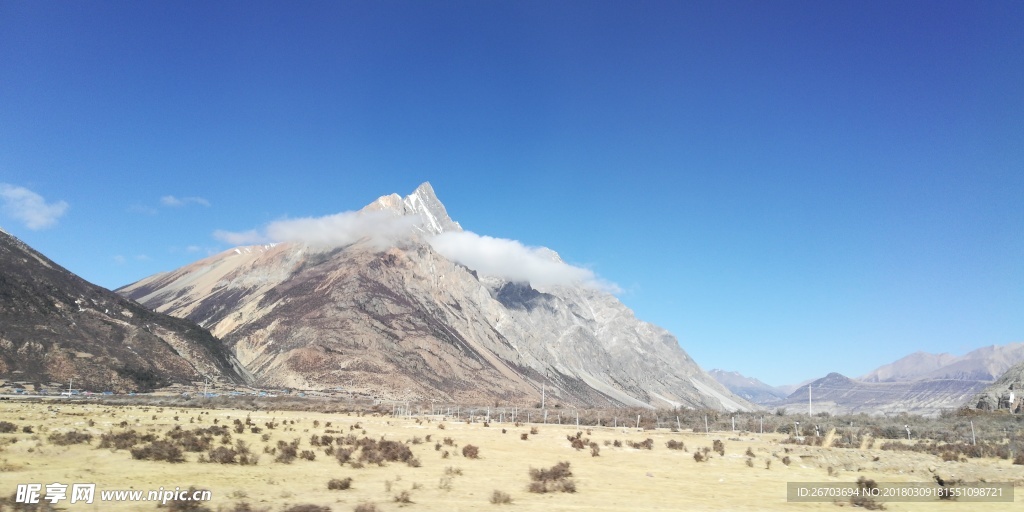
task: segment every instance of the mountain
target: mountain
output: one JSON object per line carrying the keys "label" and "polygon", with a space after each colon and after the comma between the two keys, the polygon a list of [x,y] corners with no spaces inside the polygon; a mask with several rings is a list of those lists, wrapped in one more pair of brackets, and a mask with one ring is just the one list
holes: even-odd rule
{"label": "mountain", "polygon": [[837,373],[830,374],[796,390],[784,400],[771,405],[802,411],[808,408],[810,394],[812,413],[828,412],[834,414],[853,414],[857,413],[880,414],[910,413],[931,416],[939,414],[942,410],[958,408],[984,388],[987,383],[970,380],[939,379],[893,382],[868,382],[851,379]]}
{"label": "mountain", "polygon": [[[718,384],[681,349],[675,337],[663,329],[639,320],[616,297],[592,283],[563,280],[568,268],[553,250],[540,249],[518,259],[507,255],[508,243],[466,232],[452,219],[427,182],[408,196],[385,195],[359,211],[323,218],[323,224],[293,224],[281,230],[279,243],[239,247],[167,273],[155,275],[117,290],[156,310],[197,322],[222,338],[261,385],[314,389],[342,387],[385,398],[454,401],[465,403],[536,403],[545,395],[549,403],[595,406],[684,406],[736,410],[757,407]],[[518,266],[526,256],[532,268],[554,269],[552,280],[503,277],[495,265]],[[451,256],[475,248],[478,259]]]}
{"label": "mountain", "polygon": [[1024,411],[1024,362],[1020,362],[1009,369],[994,382],[975,397],[966,405],[985,410],[1006,409],[1018,414]]}
{"label": "mountain", "polygon": [[713,378],[732,392],[752,402],[763,405],[769,404],[786,398],[787,394],[778,388],[773,387],[755,378],[747,377],[737,372],[729,372],[718,369],[713,369],[708,372]]}
{"label": "mountain", "polygon": [[955,356],[948,354],[932,354],[924,352],[917,352],[892,363],[882,366],[859,379],[868,382],[888,382],[911,381],[926,379],[954,379],[959,380],[994,381],[1015,364],[1024,361],[1024,342],[999,346],[995,345],[983,347],[961,356]]}
{"label": "mountain", "polygon": [[10,380],[67,385],[69,378],[78,387],[100,391],[150,390],[174,383],[189,383],[209,378],[226,384],[244,381],[241,367],[228,350],[207,331],[189,321],[154,312],[113,292],[91,284],[58,265],[8,233],[0,232],[0,376]]}

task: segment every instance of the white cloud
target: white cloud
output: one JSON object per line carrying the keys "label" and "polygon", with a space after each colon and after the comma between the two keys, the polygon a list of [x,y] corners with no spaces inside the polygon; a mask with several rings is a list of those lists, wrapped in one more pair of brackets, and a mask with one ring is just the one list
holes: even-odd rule
{"label": "white cloud", "polygon": [[[538,287],[561,285],[580,285],[613,293],[621,291],[617,286],[600,278],[592,270],[564,263],[553,250],[540,247],[530,247],[514,240],[480,236],[470,231],[444,233],[428,238],[429,243],[442,255],[481,273],[511,281],[528,282]],[[212,236],[229,245],[253,245],[269,243],[295,241],[323,247],[338,247],[365,240],[383,248],[411,235],[420,219],[415,216],[398,216],[389,211],[343,212],[323,217],[312,217],[275,221],[261,229],[237,232],[218,230]]]}
{"label": "white cloud", "polygon": [[591,270],[565,263],[554,252],[547,248],[525,246],[520,241],[478,235],[469,231],[443,233],[432,238],[430,242],[434,249],[446,257],[484,274],[502,278],[511,281],[528,282],[536,286],[573,285],[581,285],[614,293],[620,291],[617,286],[601,279]]}
{"label": "white cloud", "polygon": [[347,212],[321,217],[312,217],[280,220],[271,223],[261,230],[250,230],[242,232],[235,232],[220,230],[214,231],[214,238],[232,245],[245,245],[292,241],[298,241],[317,246],[333,247],[351,244],[364,238],[372,243],[384,247],[409,234],[418,219],[414,217],[402,217],[386,211],[372,211],[370,212]]}
{"label": "white cloud", "polygon": [[160,198],[161,205],[172,207],[181,207],[190,204],[197,204],[202,206],[209,207],[210,203],[207,199],[200,197],[189,197],[179,198],[172,195],[167,195]]}
{"label": "white cloud", "polygon": [[55,225],[57,221],[68,209],[68,203],[61,201],[47,203],[42,196],[26,188],[0,182],[0,197],[3,201],[4,211],[9,215],[24,222],[29,229],[36,230],[43,229]]}

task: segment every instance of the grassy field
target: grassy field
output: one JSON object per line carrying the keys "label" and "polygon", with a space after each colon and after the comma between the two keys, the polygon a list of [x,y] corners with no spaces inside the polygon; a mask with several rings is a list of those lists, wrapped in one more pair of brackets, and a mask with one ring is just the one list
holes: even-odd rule
{"label": "grassy field", "polygon": [[[287,510],[298,505],[315,505],[304,510],[422,510],[426,511],[519,510],[635,511],[640,510],[834,510],[837,506],[852,507],[849,501],[818,503],[787,503],[786,482],[854,482],[861,476],[881,482],[932,482],[936,474],[946,480],[1012,482],[1020,493],[1024,484],[1024,466],[995,458],[946,461],[926,453],[781,444],[784,435],[725,432],[706,434],[604,427],[588,429],[567,425],[472,424],[436,417],[417,419],[368,414],[108,405],[85,402],[42,402],[0,401],[0,430],[14,430],[0,435],[0,495],[7,500],[0,510],[10,510],[18,484],[51,484],[96,483],[95,504],[59,502],[58,508],[72,510],[148,510],[157,508],[156,502],[100,502],[100,491],[131,489],[143,491],[195,487],[211,491],[210,502],[169,505],[161,510]],[[946,503],[940,510],[1024,510],[1020,503]],[[161,456],[173,444],[200,451],[182,451],[183,462],[138,459],[146,445]],[[549,469],[566,461],[572,476],[558,481],[550,474],[546,485],[531,478],[531,470]],[[940,503],[886,503],[886,510],[935,510]],[[711,450],[705,462],[695,461],[694,452],[713,449],[715,440],[721,441],[724,455]],[[248,447],[250,464],[239,464],[239,440]],[[478,449],[478,458],[467,457],[462,451],[471,445]],[[235,452],[234,463],[201,462],[208,459],[231,460],[229,449]],[[340,464],[337,453],[350,450],[349,461]],[[686,449],[669,449],[667,442],[682,443]],[[530,492],[531,482],[537,491],[545,487],[552,492]],[[122,448],[116,448],[115,434],[120,434]],[[378,456],[397,460],[374,463]],[[578,450],[569,441],[579,435]],[[68,431],[92,436],[69,436]]]}

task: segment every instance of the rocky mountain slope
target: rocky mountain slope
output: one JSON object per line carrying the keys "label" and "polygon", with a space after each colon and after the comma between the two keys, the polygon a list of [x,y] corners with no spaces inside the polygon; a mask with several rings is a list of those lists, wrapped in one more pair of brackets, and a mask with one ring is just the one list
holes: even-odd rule
{"label": "rocky mountain slope", "polygon": [[772,405],[802,412],[808,409],[808,395],[810,394],[813,413],[828,412],[834,414],[862,413],[875,414],[894,414],[903,412],[928,416],[938,415],[942,410],[959,408],[985,387],[987,383],[971,380],[939,379],[893,382],[866,382],[849,378],[837,373],[832,373],[796,390],[784,400]]}
{"label": "rocky mountain slope", "polygon": [[975,397],[966,405],[986,410],[1007,409],[1015,413],[1024,413],[1024,361],[1010,368],[991,384]]}
{"label": "rocky mountain slope", "polygon": [[892,363],[883,366],[858,379],[867,382],[887,382],[910,381],[926,379],[957,379],[962,380],[993,381],[1002,375],[1012,366],[1024,360],[1024,342],[999,346],[995,345],[983,347],[960,356],[955,356],[948,354],[934,354],[923,352],[917,352]]}
{"label": "rocky mountain slope", "polygon": [[[669,332],[640,320],[611,294],[587,284],[530,282],[487,275],[443,255],[435,246],[441,237],[462,232],[427,183],[405,198],[394,195],[379,198],[356,214],[331,219],[332,225],[348,230],[370,218],[375,229],[358,237],[317,236],[236,248],[168,273],[152,276],[117,291],[156,310],[195,321],[224,339],[261,385],[316,389],[342,387],[375,394],[381,398],[531,404],[541,401],[542,389],[551,403],[579,405],[683,406],[749,410],[756,406],[728,391],[697,366]],[[545,252],[552,263],[560,261],[553,251]]]}
{"label": "rocky mountain slope", "polygon": [[[1013,365],[1024,360],[1024,343],[1015,343],[1007,345],[983,347],[961,356],[918,352],[882,366],[858,379],[853,379],[834,373],[800,387],[782,401],[771,405],[806,409],[810,392],[815,412],[848,413],[889,413],[908,412],[926,415],[935,415],[944,410],[976,405],[982,398],[980,394]],[[991,398],[993,406],[999,401],[995,398]]]}
{"label": "rocky mountain slope", "polygon": [[0,376],[15,381],[68,384],[68,379],[74,379],[75,386],[98,391],[125,391],[153,389],[173,383],[189,383],[207,378],[226,383],[237,383],[243,380],[241,367],[227,349],[207,331],[189,321],[154,312],[113,292],[91,284],[58,265],[6,232],[0,231]]}
{"label": "rocky mountain slope", "polygon": [[731,372],[718,369],[712,369],[708,373],[717,381],[734,393],[752,402],[763,405],[770,404],[785,399],[788,394],[755,378],[745,376],[735,371]]}

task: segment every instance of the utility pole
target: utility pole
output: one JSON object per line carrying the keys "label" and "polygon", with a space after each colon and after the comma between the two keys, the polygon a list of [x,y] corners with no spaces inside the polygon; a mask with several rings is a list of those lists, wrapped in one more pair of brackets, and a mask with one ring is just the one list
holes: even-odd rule
{"label": "utility pole", "polygon": [[69,378],[69,384],[68,397],[70,401],[70,399],[72,395],[72,386],[73,378]]}
{"label": "utility pole", "polygon": [[809,384],[808,387],[809,400],[808,404],[809,408],[809,416],[813,416],[812,411],[812,394],[813,384]]}

